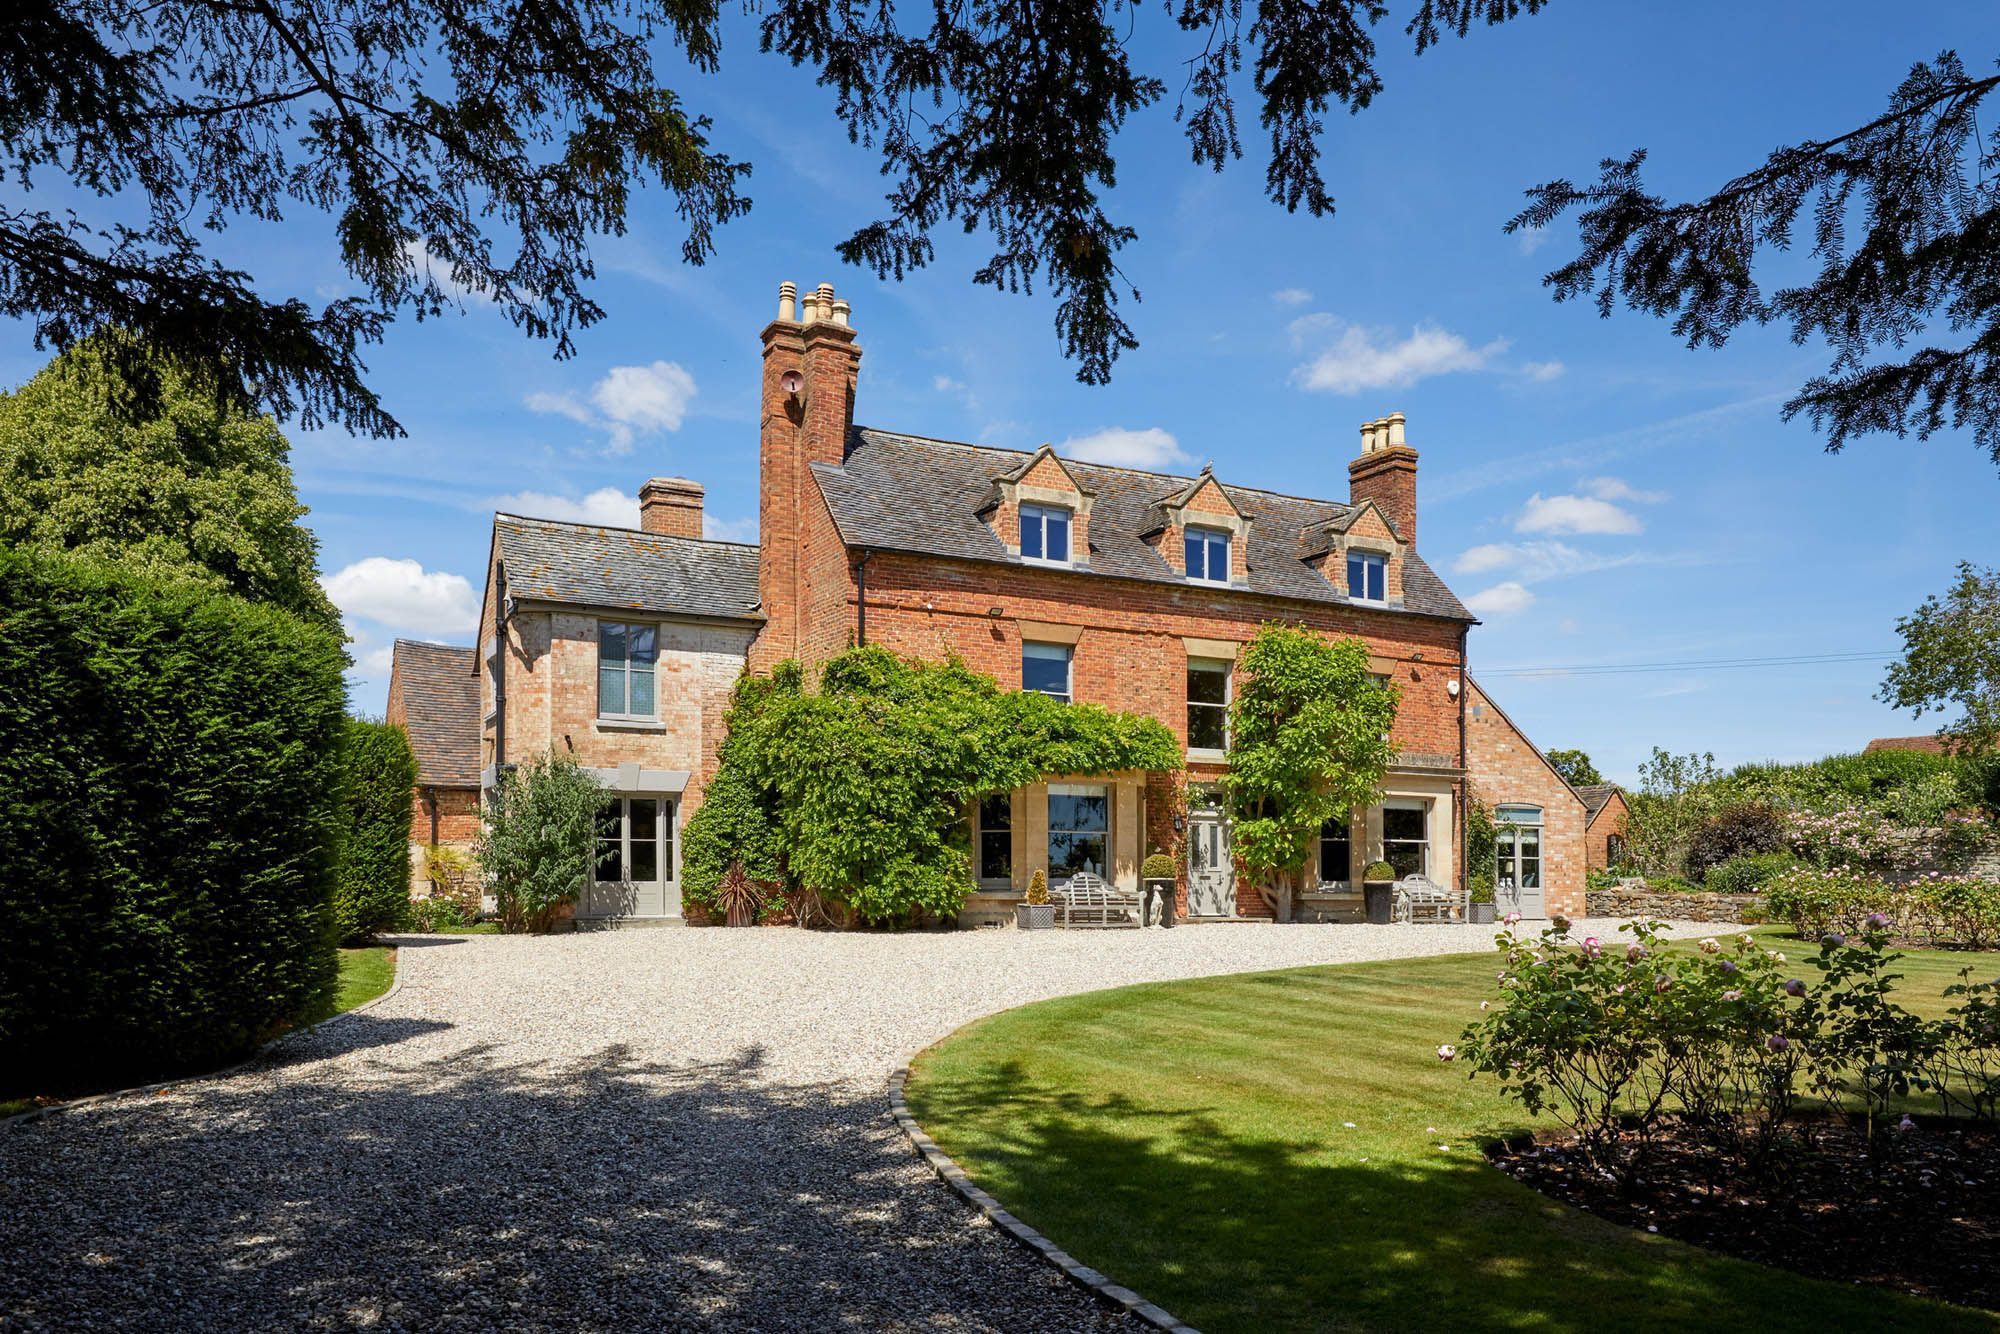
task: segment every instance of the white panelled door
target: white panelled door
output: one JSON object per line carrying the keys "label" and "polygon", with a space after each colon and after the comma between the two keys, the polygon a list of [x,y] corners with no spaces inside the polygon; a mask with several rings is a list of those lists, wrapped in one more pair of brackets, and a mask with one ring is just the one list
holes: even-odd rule
{"label": "white panelled door", "polygon": [[1227,821],[1219,811],[1199,810],[1190,813],[1188,825],[1188,912],[1191,917],[1225,917],[1235,915],[1234,865],[1230,847]]}

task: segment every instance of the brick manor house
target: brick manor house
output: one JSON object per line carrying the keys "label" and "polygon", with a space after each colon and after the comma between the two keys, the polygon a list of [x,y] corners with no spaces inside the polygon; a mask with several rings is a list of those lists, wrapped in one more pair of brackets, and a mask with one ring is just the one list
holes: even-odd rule
{"label": "brick manor house", "polygon": [[[499,514],[494,519],[476,650],[398,644],[390,715],[410,728],[420,756],[446,757],[420,779],[416,842],[430,838],[434,813],[492,788],[502,767],[555,748],[591,768],[609,791],[591,883],[575,908],[578,919],[678,919],[680,834],[714,771],[730,690],[741,673],[797,657],[811,670],[855,642],[932,660],[952,652],[1003,684],[1158,717],[1188,746],[1186,773],[1055,774],[969,809],[976,884],[961,921],[1003,921],[1037,868],[1056,881],[1085,869],[1132,888],[1148,851],[1169,850],[1181,865],[1181,910],[1195,920],[1270,916],[1260,894],[1237,879],[1215,784],[1228,767],[1227,711],[1238,652],[1264,621],[1281,620],[1367,643],[1375,669],[1404,692],[1392,739],[1400,752],[1377,803],[1326,826],[1315,850],[1319,890],[1301,905],[1308,917],[1359,919],[1361,868],[1378,858],[1456,889],[1465,885],[1463,816],[1468,778],[1499,824],[1499,907],[1532,916],[1583,909],[1587,807],[1464,669],[1472,616],[1418,553],[1417,463],[1401,413],[1363,425],[1344,500],[1298,497],[1234,484],[1214,471],[1175,476],[943,440],[854,424],[861,351],[847,304],[826,284],[800,298],[788,282],[762,335],[760,546],[704,539],[700,484],[658,477],[640,488],[641,528],[630,530]],[[456,662],[460,691],[437,681]],[[452,730],[450,745],[423,733]]]}

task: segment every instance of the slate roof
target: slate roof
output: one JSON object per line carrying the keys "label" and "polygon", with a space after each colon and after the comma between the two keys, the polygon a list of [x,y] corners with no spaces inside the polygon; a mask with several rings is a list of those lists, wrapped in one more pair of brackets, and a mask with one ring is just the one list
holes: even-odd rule
{"label": "slate roof", "polygon": [[757,546],[665,535],[633,530],[501,514],[495,515],[495,534],[511,594],[517,598],[674,615],[760,620]]}
{"label": "slate roof", "polygon": [[1609,801],[1612,796],[1620,791],[1617,784],[1597,784],[1595,785],[1577,785],[1574,789],[1583,800],[1586,807],[1586,824],[1595,819]]}
{"label": "slate roof", "polygon": [[[843,540],[851,547],[904,551],[969,560],[1018,564],[980,515],[994,497],[994,476],[1022,466],[1033,454],[856,427],[850,435],[847,456],[841,465],[811,465]],[[1090,515],[1090,574],[1184,585],[1184,581],[1141,536],[1158,528],[1159,501],[1187,490],[1192,478],[1062,460],[1081,488],[1096,492]],[[1310,530],[1350,518],[1355,507],[1222,484],[1225,494],[1253,523],[1248,552],[1248,592],[1321,603],[1346,604],[1346,594],[1303,560]],[[1420,557],[1410,551],[1404,565],[1404,611],[1468,622],[1476,620]]]}
{"label": "slate roof", "polygon": [[475,647],[443,645],[400,639],[393,646],[392,696],[400,693],[403,723],[419,765],[419,783],[429,786],[475,788],[479,786],[480,690]]}

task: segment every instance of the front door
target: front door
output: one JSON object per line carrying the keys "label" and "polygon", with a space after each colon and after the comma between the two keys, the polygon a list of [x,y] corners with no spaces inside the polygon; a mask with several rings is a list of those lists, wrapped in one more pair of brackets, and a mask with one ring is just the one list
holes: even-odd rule
{"label": "front door", "polygon": [[1234,871],[1227,822],[1219,811],[1193,811],[1189,816],[1188,865],[1188,910],[1191,917],[1225,917],[1235,915]]}
{"label": "front door", "polygon": [[677,802],[671,797],[608,797],[598,811],[592,880],[578,914],[587,917],[666,917],[679,915],[680,906],[674,855],[674,820]]}

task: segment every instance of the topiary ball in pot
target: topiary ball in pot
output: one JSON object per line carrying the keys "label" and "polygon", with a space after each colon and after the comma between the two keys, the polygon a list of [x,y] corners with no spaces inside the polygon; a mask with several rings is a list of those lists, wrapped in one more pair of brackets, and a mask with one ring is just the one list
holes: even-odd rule
{"label": "topiary ball in pot", "polygon": [[1385,861],[1377,861],[1371,863],[1365,868],[1363,877],[1365,881],[1392,881],[1397,877],[1393,866]]}
{"label": "topiary ball in pot", "polygon": [[1175,861],[1163,853],[1156,851],[1147,857],[1142,865],[1142,879],[1175,879],[1177,872]]}

